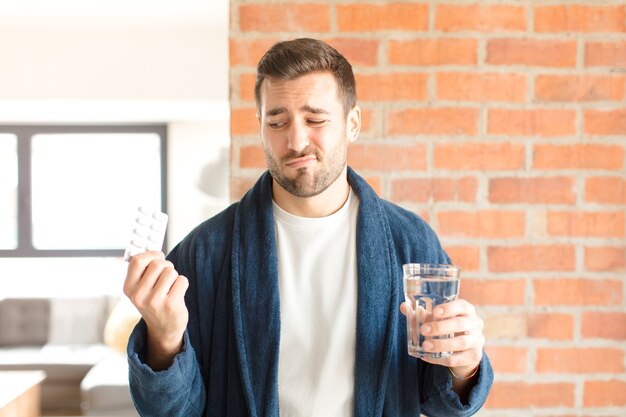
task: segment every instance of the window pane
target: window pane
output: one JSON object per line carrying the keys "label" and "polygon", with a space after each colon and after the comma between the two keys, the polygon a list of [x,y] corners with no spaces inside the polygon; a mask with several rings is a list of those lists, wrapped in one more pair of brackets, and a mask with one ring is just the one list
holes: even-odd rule
{"label": "window pane", "polygon": [[161,160],[160,137],[155,134],[39,134],[32,137],[32,187],[33,245],[38,249],[124,249],[130,234],[130,229],[137,207],[142,205],[161,208]]}
{"label": "window pane", "polygon": [[16,249],[18,241],[17,230],[17,189],[18,175],[17,136],[10,134],[0,134],[0,239],[0,249]]}

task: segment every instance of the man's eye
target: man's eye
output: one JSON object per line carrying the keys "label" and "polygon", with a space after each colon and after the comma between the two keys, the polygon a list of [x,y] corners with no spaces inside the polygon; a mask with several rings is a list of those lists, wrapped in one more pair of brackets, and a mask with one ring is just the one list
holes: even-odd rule
{"label": "man's eye", "polygon": [[273,129],[279,129],[283,127],[286,123],[282,121],[270,121],[269,123],[268,121],[268,126]]}
{"label": "man's eye", "polygon": [[323,125],[326,121],[327,120],[321,119],[309,119],[308,122],[309,124],[316,125]]}

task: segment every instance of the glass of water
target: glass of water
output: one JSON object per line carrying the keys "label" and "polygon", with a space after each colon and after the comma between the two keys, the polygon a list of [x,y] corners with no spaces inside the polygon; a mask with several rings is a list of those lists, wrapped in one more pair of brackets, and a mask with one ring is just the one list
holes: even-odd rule
{"label": "glass of water", "polygon": [[[425,324],[436,320],[433,316],[433,311],[436,306],[454,300],[458,297],[460,285],[460,267],[455,265],[433,264],[404,264],[403,269],[403,278],[405,298],[410,307],[407,316],[407,327],[408,349],[409,355],[421,358],[444,358],[450,356],[453,352],[425,352],[422,347],[426,339],[421,332],[421,327]],[[450,334],[430,338],[451,338],[455,334]]]}

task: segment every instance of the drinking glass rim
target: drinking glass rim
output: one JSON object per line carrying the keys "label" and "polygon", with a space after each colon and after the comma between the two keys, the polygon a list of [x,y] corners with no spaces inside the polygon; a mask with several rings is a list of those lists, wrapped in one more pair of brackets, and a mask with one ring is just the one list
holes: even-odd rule
{"label": "drinking glass rim", "polygon": [[438,272],[440,273],[451,272],[459,275],[461,271],[461,267],[459,265],[449,264],[418,263],[408,263],[402,265],[403,271],[406,276],[407,273],[411,274],[415,274],[417,270],[422,273],[426,273],[428,271]]}

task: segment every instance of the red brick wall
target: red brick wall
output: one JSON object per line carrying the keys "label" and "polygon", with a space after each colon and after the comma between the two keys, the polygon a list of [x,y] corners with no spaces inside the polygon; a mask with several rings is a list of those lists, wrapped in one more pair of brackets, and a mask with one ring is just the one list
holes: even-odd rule
{"label": "red brick wall", "polygon": [[265,168],[257,133],[252,89],[255,66],[262,53],[277,40],[303,36],[322,38],[338,48],[353,64],[357,78],[358,100],[364,111],[363,135],[350,149],[350,164],[367,178],[380,195],[424,216],[438,233],[454,261],[463,267],[462,295],[476,303],[486,322],[487,349],[496,370],[496,382],[483,416],[568,416],[597,415],[611,417],[626,416],[626,165],[626,7],[623,1],[452,1],[391,2],[231,0],[231,67],[232,195],[236,200]]}

